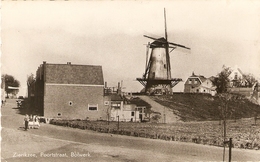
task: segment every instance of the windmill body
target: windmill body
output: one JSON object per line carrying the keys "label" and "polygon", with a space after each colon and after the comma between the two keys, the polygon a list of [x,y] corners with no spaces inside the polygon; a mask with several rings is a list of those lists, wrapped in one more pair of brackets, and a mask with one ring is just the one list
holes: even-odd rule
{"label": "windmill body", "polygon": [[151,56],[151,61],[149,70],[148,79],[166,79],[170,79],[169,77],[169,73],[168,73],[167,68],[166,55],[165,50],[164,48],[156,47],[157,48],[152,48]]}
{"label": "windmill body", "polygon": [[171,78],[171,71],[169,57],[167,54],[168,49],[167,51],[168,45],[164,43],[167,41],[163,38],[159,38],[147,46],[151,49],[149,60],[149,61],[146,66],[145,73],[142,78],[137,78],[137,79],[144,87],[143,93],[144,92],[150,95],[157,95],[168,94],[172,93],[172,87],[174,86],[181,81],[183,80],[179,78],[175,79]]}

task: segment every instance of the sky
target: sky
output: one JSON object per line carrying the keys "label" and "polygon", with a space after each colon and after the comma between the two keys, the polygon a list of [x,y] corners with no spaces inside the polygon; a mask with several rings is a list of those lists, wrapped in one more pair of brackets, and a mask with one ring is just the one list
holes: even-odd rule
{"label": "sky", "polygon": [[[206,77],[215,76],[220,72],[223,65],[230,67],[238,67],[245,73],[252,73],[256,78],[260,79],[260,0],[254,0],[248,1],[244,0],[236,1],[197,0],[193,1],[185,0],[171,1],[1,1],[1,73],[12,75],[21,83],[19,95],[26,95],[26,80],[28,75],[35,74],[38,67],[45,61],[49,63],[65,64],[69,62],[82,65],[102,65],[104,80],[110,86],[117,86],[117,82],[123,82],[124,91],[135,92],[142,90],[142,85],[135,79],[142,76],[145,70],[146,44],[153,41],[142,36],[147,35],[157,38],[164,37],[164,7],[166,11],[168,40],[175,43],[184,45],[191,48],[191,50],[176,49],[170,53],[172,78],[182,78],[184,82],[193,72]],[[172,89],[177,92],[183,91],[183,81]]]}

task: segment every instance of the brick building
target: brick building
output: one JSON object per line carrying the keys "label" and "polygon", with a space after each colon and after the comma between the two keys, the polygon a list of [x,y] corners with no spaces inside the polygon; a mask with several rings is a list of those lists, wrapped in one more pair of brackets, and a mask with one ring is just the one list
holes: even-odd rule
{"label": "brick building", "polygon": [[36,77],[34,85],[34,108],[38,115],[42,115],[48,118],[58,118],[56,117],[71,119],[84,119],[95,120],[103,118],[104,120],[107,116],[107,111],[104,105],[104,101],[103,94],[104,84],[102,68],[101,66],[85,65],[74,65],[69,62],[66,64],[51,64],[44,62],[39,67],[36,73]]}

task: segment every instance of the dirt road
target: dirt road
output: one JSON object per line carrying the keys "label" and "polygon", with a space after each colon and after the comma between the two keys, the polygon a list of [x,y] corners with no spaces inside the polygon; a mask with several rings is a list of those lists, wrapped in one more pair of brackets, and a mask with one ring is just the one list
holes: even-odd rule
{"label": "dirt road", "polygon": [[158,103],[153,100],[148,96],[137,96],[140,98],[145,101],[151,105],[151,109],[156,112],[160,112],[162,116],[162,117],[159,122],[162,123],[173,123],[179,121],[180,121],[180,117],[174,114],[173,111],[174,110],[169,109],[169,108],[162,105]]}
{"label": "dirt road", "polygon": [[[23,115],[19,114],[15,104],[15,100],[7,100],[6,105],[1,110],[2,116],[1,120],[2,130],[1,134],[2,138],[1,149],[1,161],[27,161],[41,161],[102,161],[143,161],[141,162],[149,161],[222,161],[223,156],[223,148],[186,143],[174,142],[124,136],[99,133],[87,130],[83,130],[57,126],[42,123],[40,129],[31,129],[28,131],[23,131]],[[237,161],[260,161],[260,151],[233,149],[232,156],[232,160]],[[228,159],[228,150],[226,153],[226,159]]]}

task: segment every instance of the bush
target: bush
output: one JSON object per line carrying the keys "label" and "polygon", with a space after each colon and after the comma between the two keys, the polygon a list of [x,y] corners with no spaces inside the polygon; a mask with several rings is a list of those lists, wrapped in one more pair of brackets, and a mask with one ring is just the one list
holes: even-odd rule
{"label": "bush", "polygon": [[161,120],[161,115],[157,114],[153,116],[152,115],[152,120],[159,122],[160,118]]}

